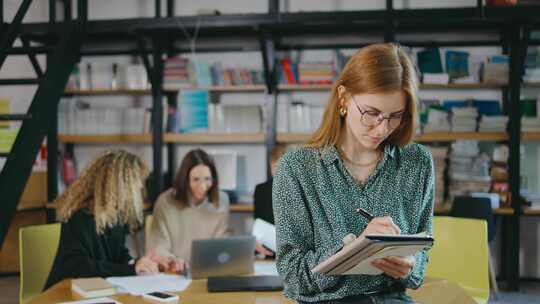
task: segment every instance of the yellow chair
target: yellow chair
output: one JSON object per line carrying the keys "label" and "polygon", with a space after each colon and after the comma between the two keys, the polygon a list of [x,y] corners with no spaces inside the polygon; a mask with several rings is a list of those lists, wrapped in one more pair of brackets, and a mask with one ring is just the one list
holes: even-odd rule
{"label": "yellow chair", "polygon": [[145,223],[144,230],[145,234],[144,236],[145,248],[145,252],[148,253],[150,249],[149,246],[149,241],[151,230],[151,226],[153,222],[153,215],[147,215],[145,219]]}
{"label": "yellow chair", "polygon": [[458,284],[478,303],[487,303],[489,296],[488,249],[487,224],[485,220],[459,218],[436,216],[433,222],[433,234],[435,241],[433,248],[429,252],[430,259],[427,268],[425,276],[444,279]]}
{"label": "yellow chair", "polygon": [[53,224],[39,225],[26,227],[19,230],[19,245],[20,273],[20,304],[26,303],[32,298],[42,292],[51,269],[56,255],[60,238],[61,225],[57,223]]}

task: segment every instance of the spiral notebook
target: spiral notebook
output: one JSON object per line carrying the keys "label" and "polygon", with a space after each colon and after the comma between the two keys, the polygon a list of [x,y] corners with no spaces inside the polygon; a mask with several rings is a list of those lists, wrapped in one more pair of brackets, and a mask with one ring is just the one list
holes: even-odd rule
{"label": "spiral notebook", "polygon": [[371,265],[371,261],[380,258],[391,256],[405,257],[413,255],[421,250],[432,247],[434,240],[432,237],[424,233],[410,235],[368,235],[364,237],[358,238],[346,245],[339,251],[313,268],[311,272],[332,275],[354,275],[358,274],[373,275],[377,275],[383,273],[379,270]]}

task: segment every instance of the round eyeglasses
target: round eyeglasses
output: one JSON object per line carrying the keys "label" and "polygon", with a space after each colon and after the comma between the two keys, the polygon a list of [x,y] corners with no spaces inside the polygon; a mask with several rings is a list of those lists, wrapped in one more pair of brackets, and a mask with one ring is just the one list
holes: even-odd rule
{"label": "round eyeglasses", "polygon": [[387,120],[389,129],[395,129],[400,125],[402,120],[404,116],[404,112],[390,114],[390,115],[386,116],[379,111],[373,110],[362,110],[353,99],[353,102],[357,108],[361,115],[360,122],[366,127],[372,128],[377,126],[381,124],[385,120]]}

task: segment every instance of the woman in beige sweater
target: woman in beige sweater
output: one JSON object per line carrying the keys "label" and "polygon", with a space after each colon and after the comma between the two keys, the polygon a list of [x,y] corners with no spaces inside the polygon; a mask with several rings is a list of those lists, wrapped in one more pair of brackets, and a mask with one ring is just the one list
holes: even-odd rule
{"label": "woman in beige sweater", "polygon": [[154,207],[153,220],[149,241],[149,250],[154,251],[161,256],[170,256],[172,268],[180,272],[183,271],[185,263],[189,263],[190,257],[192,240],[222,237],[228,233],[229,209],[229,199],[226,193],[219,191],[218,176],[214,162],[210,156],[202,150],[196,149],[191,151],[185,156],[177,173],[173,187],[160,195]]}

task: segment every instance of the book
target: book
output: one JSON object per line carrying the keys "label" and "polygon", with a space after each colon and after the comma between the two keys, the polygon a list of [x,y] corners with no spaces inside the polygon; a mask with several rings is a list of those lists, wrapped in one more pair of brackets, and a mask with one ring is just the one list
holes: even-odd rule
{"label": "book", "polygon": [[115,293],[115,289],[113,285],[102,278],[97,277],[93,278],[85,278],[73,279],[71,282],[71,289],[80,296],[84,298],[104,297],[116,294]]}
{"label": "book", "polygon": [[435,74],[444,73],[441,58],[440,53],[438,48],[430,48],[425,50],[417,52],[417,60],[420,72],[423,74],[427,73],[431,73]]}
{"label": "book", "polygon": [[370,264],[376,259],[392,256],[405,257],[413,255],[421,250],[432,247],[434,241],[432,237],[424,233],[411,235],[389,235],[373,234],[358,238],[344,245],[342,249],[313,268],[311,272],[332,275],[355,275],[359,274],[372,275],[377,275],[383,272]]}
{"label": "book", "polygon": [[446,61],[446,70],[452,80],[453,79],[469,76],[468,64],[469,58],[469,52],[454,51],[446,51],[445,57]]}

